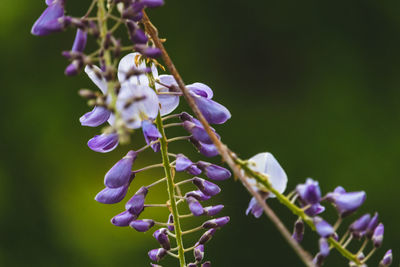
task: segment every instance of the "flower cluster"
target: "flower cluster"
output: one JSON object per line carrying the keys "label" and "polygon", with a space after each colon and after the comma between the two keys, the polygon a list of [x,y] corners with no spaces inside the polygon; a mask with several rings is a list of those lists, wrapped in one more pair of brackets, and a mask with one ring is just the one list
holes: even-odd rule
{"label": "flower cluster", "polygon": [[[318,182],[310,178],[306,179],[306,183],[297,185],[295,190],[290,193],[286,196],[281,195],[286,190],[287,181],[287,177],[284,170],[270,153],[260,153],[248,160],[248,165],[250,169],[267,177],[269,185],[273,188],[274,193],[271,193],[265,185],[252,178],[248,178],[254,189],[258,191],[265,199],[275,197],[279,194],[280,199],[284,199],[290,202],[303,216],[300,216],[295,223],[292,237],[299,243],[303,240],[305,219],[313,227],[320,237],[319,242],[319,251],[312,262],[317,266],[321,266],[326,258],[329,254],[332,247],[332,243],[335,243],[337,249],[345,250],[352,240],[364,240],[358,252],[352,254],[357,260],[357,262],[350,261],[351,266],[365,265],[367,261],[373,254],[377,248],[381,247],[383,239],[384,225],[379,221],[377,212],[372,217],[369,213],[363,215],[351,224],[341,237],[337,232],[343,220],[357,211],[366,199],[366,194],[364,191],[352,192],[348,192],[341,186],[323,196]],[[338,214],[338,220],[333,226],[319,215],[325,211],[325,207],[321,203],[323,202],[332,203]],[[253,197],[245,214],[252,213],[257,219],[261,216],[263,212],[262,208]],[[392,251],[388,250],[380,263],[382,267],[390,265],[392,260]],[[367,255],[363,253],[369,242],[372,248]]]}
{"label": "flower cluster", "polygon": [[[204,260],[205,243],[211,239],[217,230],[229,222],[229,216],[215,217],[225,207],[221,204],[208,206],[203,204],[221,191],[220,186],[199,176],[203,175],[211,180],[220,181],[230,178],[231,174],[227,169],[205,161],[192,162],[186,155],[169,153],[170,143],[181,140],[185,140],[193,144],[200,153],[207,157],[215,157],[218,152],[202,125],[198,120],[186,112],[171,114],[179,105],[181,93],[175,80],[172,75],[158,75],[158,68],[164,69],[155,58],[160,55],[160,50],[156,48],[142,28],[140,23],[145,8],[153,8],[163,5],[163,0],[120,0],[108,1],[108,9],[103,1],[94,0],[87,13],[79,18],[65,15],[65,0],[46,0],[47,7],[32,28],[32,35],[46,35],[73,27],[77,29],[76,36],[71,49],[62,53],[70,62],[65,71],[67,76],[76,75],[83,69],[100,91],[81,90],[80,95],[88,100],[93,109],[82,116],[79,120],[82,126],[95,127],[104,125],[103,132],[88,141],[88,147],[94,151],[104,153],[112,151],[121,143],[127,143],[133,131],[141,129],[146,145],[142,148],[130,151],[107,172],[104,178],[105,188],[95,196],[96,201],[106,204],[114,204],[124,200],[134,179],[146,170],[159,167],[164,167],[165,177],[143,186],[125,203],[125,210],[110,220],[113,225],[123,227],[129,226],[139,232],[146,232],[153,228],[157,228],[152,235],[161,247],[149,251],[148,256],[154,262],[158,262],[167,255],[176,256],[184,265],[186,252],[193,251],[194,261],[186,266],[211,266],[210,262]],[[231,116],[230,111],[213,99],[213,89],[202,83],[194,83],[187,86],[191,96],[199,107],[206,120],[212,124],[224,124]],[[133,170],[140,153],[149,148],[161,154],[163,162]],[[165,183],[169,198],[162,204],[149,203],[147,195],[151,195],[151,187]],[[141,218],[144,210],[150,208],[166,208],[170,213],[166,222],[159,222],[149,218]],[[183,231],[180,227],[186,217],[212,217],[206,219],[196,228]],[[198,241],[189,248],[183,248],[182,235],[204,230]],[[121,40],[114,35],[120,25],[125,25],[129,36],[130,45],[124,47]],[[84,53],[89,35],[99,42],[100,48],[92,53]],[[171,127],[180,127],[189,134],[167,139],[166,130]],[[114,25],[109,31],[103,23],[109,18],[116,20]],[[182,184],[193,183],[194,190],[183,193]],[[189,214],[180,215],[179,210],[184,202],[188,205]],[[179,179],[183,172],[191,175],[189,179]],[[94,20],[90,16],[97,5],[97,14]],[[120,58],[123,51],[133,51],[121,58]],[[178,122],[165,124],[168,120],[177,119]],[[172,239],[176,241],[176,245],[172,245]]]}

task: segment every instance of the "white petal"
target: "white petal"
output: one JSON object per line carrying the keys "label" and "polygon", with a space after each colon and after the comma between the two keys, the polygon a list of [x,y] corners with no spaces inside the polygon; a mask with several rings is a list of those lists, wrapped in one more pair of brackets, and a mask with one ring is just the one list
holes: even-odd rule
{"label": "white petal", "polygon": [[89,77],[102,92],[104,94],[108,93],[107,92],[108,84],[107,86],[107,81],[106,81],[103,76],[100,80],[93,70],[94,69],[100,73],[102,72],[99,67],[98,67],[94,65],[91,67],[87,66],[85,67],[85,71]]}
{"label": "white petal", "polygon": [[[258,172],[262,173],[268,176],[269,180],[274,188],[280,193],[284,192],[286,188],[288,179],[285,172],[278,162],[271,153],[266,152],[264,153],[260,153],[254,156],[249,160],[251,169]],[[274,195],[270,195],[270,197],[275,197]]]}
{"label": "white petal", "polygon": [[[146,64],[142,61],[138,66],[136,63],[136,57],[140,56],[142,54],[135,52],[137,53],[131,53],[123,57],[120,62],[118,68],[118,78],[121,83],[125,83],[126,79],[125,73],[127,72],[134,67],[140,69],[144,69],[146,68]],[[146,75],[144,74],[142,75],[136,76],[132,76],[129,80],[130,83],[135,84],[145,85],[147,86],[149,85],[149,81]],[[156,66],[153,64],[151,64],[151,68],[153,76],[157,79],[158,77],[158,72]]]}
{"label": "white petal", "polygon": [[[138,85],[134,85],[130,83],[122,84],[121,90],[118,96],[116,106],[122,117],[127,124],[127,126],[131,128],[136,129],[141,127],[141,121],[149,119],[155,119],[158,113],[159,107],[159,103],[158,98],[154,90],[147,86]],[[127,108],[125,108],[126,103],[130,102],[134,98],[139,98],[141,97],[145,97],[145,99],[136,102],[132,104]]]}
{"label": "white petal", "polygon": [[[176,95],[158,95],[159,100],[161,108],[160,107],[160,112],[162,116],[166,115],[170,113],[176,109],[179,105],[179,100],[180,97]],[[166,86],[177,85],[176,81],[175,80],[172,75],[160,75],[159,78],[160,82]],[[169,89],[159,84],[156,84],[156,88],[158,92],[169,92]]]}

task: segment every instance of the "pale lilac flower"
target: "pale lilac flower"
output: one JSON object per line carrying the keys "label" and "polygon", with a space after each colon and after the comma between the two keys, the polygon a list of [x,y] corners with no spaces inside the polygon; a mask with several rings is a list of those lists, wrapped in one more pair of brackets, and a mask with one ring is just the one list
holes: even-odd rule
{"label": "pale lilac flower", "polygon": [[[263,213],[263,208],[258,204],[257,200],[253,197],[252,197],[250,202],[246,211],[246,215],[247,215],[251,212],[254,216],[256,218],[260,218]],[[266,200],[266,197],[265,198]]]}
{"label": "pale lilac flower", "polygon": [[81,123],[82,126],[96,127],[101,125],[107,121],[110,117],[111,113],[107,108],[99,106],[95,106],[93,110],[85,114],[79,119]]}

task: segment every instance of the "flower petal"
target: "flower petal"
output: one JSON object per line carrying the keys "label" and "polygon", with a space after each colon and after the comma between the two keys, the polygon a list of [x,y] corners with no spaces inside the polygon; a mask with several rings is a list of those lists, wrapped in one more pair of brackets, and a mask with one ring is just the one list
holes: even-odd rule
{"label": "flower petal", "polygon": [[102,124],[108,120],[110,116],[111,112],[107,109],[103,107],[97,106],[95,106],[93,110],[85,114],[79,119],[80,121],[82,126],[96,127]]}
{"label": "flower petal", "polygon": [[34,35],[41,36],[51,34],[51,33],[61,31],[63,27],[62,23],[60,23],[58,19],[64,16],[64,7],[62,1],[54,1],[51,3],[47,1],[48,6],[38,19],[36,20],[30,32]]}
{"label": "flower petal", "polygon": [[85,67],[85,71],[89,77],[97,87],[101,90],[103,94],[106,94],[108,89],[108,85],[107,82],[104,77],[101,77],[101,79],[96,75],[95,71],[99,73],[102,73],[101,69],[98,67],[94,65],[90,66],[92,67],[87,66]]}
{"label": "flower petal", "polygon": [[[136,68],[140,70],[146,69],[146,65],[144,61],[143,60],[140,64],[136,65],[137,57],[141,57],[141,54],[136,52],[137,53],[131,53],[123,57],[120,62],[118,68],[118,78],[121,83],[123,83],[127,80],[125,74],[133,68]],[[147,86],[149,85],[149,81],[146,75],[142,74],[143,75],[134,76],[130,77],[129,82],[133,84],[138,85],[138,84]],[[153,63],[151,66],[151,70],[154,78],[158,78],[158,72],[156,67]]]}
{"label": "flower petal", "polygon": [[227,108],[220,104],[210,99],[203,97],[197,95],[192,93],[193,99],[207,121],[212,124],[222,124],[231,118],[231,114]]}
{"label": "flower petal", "polygon": [[109,152],[113,150],[117,147],[119,142],[118,135],[119,134],[113,133],[109,134],[107,134],[97,135],[88,141],[88,144],[89,148],[96,152],[105,153]]}
{"label": "flower petal", "polygon": [[200,96],[204,97],[208,99],[212,99],[213,97],[213,92],[211,88],[206,85],[202,83],[194,83],[190,85],[188,85],[186,86],[188,90],[197,95]]}

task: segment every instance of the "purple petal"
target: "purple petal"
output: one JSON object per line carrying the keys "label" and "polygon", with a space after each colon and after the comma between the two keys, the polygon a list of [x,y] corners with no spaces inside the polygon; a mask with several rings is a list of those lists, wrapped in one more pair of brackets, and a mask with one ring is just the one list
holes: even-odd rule
{"label": "purple petal", "polygon": [[113,150],[117,147],[119,141],[118,138],[118,134],[114,133],[110,133],[112,134],[107,134],[97,135],[88,141],[88,144],[89,148],[96,152],[105,153],[109,152]]}
{"label": "purple petal", "polygon": [[[142,123],[142,129],[145,140],[148,145],[152,142],[157,140],[162,137],[161,133],[159,132],[157,128],[152,122],[148,120],[144,120]],[[160,143],[155,143],[157,144],[152,144],[151,147],[155,153],[160,151]]]}
{"label": "purple petal", "polygon": [[200,153],[207,157],[213,157],[218,155],[219,153],[215,145],[211,144],[207,144],[200,142],[194,138],[192,137],[190,140],[191,143],[197,148]]}
{"label": "purple petal", "polygon": [[188,90],[195,94],[199,96],[204,97],[208,99],[212,99],[213,97],[213,92],[211,88],[206,85],[202,83],[194,83],[190,85],[188,85],[186,86]]}
{"label": "purple petal", "polygon": [[127,210],[133,214],[138,216],[143,210],[144,206],[145,198],[148,192],[148,189],[145,187],[141,187],[135,194],[126,204],[125,206],[126,210]]}
{"label": "purple petal", "polygon": [[318,204],[321,198],[321,193],[318,182],[310,178],[308,178],[305,184],[301,184],[296,187],[296,190],[302,200],[306,202],[308,204]]}
{"label": "purple petal", "polygon": [[198,107],[207,121],[212,124],[222,124],[226,122],[227,120],[231,118],[231,114],[227,108],[220,104],[212,100],[192,94],[195,102]]}
{"label": "purple petal", "polygon": [[97,106],[95,106],[93,110],[85,114],[79,119],[82,126],[96,127],[104,123],[109,119],[111,112],[107,109],[103,107]]}
{"label": "purple petal", "polygon": [[157,262],[161,260],[167,253],[167,252],[168,251],[163,248],[157,248],[159,249],[154,249],[148,252],[148,255],[151,260]]}
{"label": "purple petal", "polygon": [[136,219],[136,216],[132,214],[128,211],[125,211],[121,213],[112,218],[111,223],[116,226],[124,227],[129,226],[129,225],[132,221]]}
{"label": "purple petal", "polygon": [[177,172],[181,172],[186,170],[186,169],[192,165],[193,165],[193,162],[185,156],[182,154],[178,154],[176,158],[176,164],[175,168]]}
{"label": "purple petal", "polygon": [[322,237],[324,237],[326,238],[334,234],[334,230],[332,226],[327,222],[321,218],[319,217],[315,217],[314,220],[313,219],[316,229],[317,233]]}
{"label": "purple petal", "polygon": [[313,205],[311,205],[307,210],[306,208],[305,213],[309,216],[314,216],[319,214],[325,211],[325,207],[321,205],[318,203]]}
{"label": "purple petal", "polygon": [[207,195],[212,196],[216,195],[221,192],[221,189],[215,184],[207,181],[201,178],[195,177],[193,179],[193,184],[194,184],[198,187],[200,191]]}
{"label": "purple petal", "polygon": [[87,40],[87,32],[80,29],[78,29],[76,35],[75,39],[73,44],[72,51],[79,52],[83,52],[86,46]]}
{"label": "purple petal", "polygon": [[194,216],[200,216],[204,214],[204,210],[202,206],[198,201],[196,198],[189,196],[185,198],[188,204],[190,210]]}
{"label": "purple petal", "polygon": [[209,216],[213,216],[219,213],[224,207],[224,205],[217,205],[215,206],[205,207],[204,210],[205,214]]}
{"label": "purple petal", "polygon": [[141,220],[137,220],[133,221],[128,225],[133,228],[139,232],[145,232],[147,231],[155,225],[155,222],[152,220],[148,219],[145,219]]}
{"label": "purple petal", "polygon": [[230,221],[230,217],[229,216],[225,216],[225,217],[216,218],[216,219],[209,220],[203,223],[202,226],[204,229],[217,228],[221,227],[225,225]]}
{"label": "purple petal", "polygon": [[60,23],[58,19],[64,16],[64,7],[62,1],[55,1],[51,2],[47,1],[48,6],[38,19],[34,24],[30,32],[34,35],[41,36],[51,34],[51,33],[61,31],[63,27],[62,23]]}
{"label": "purple petal", "polygon": [[203,161],[199,161],[199,162],[195,164],[202,170],[203,170],[208,178],[219,181],[221,180],[225,180],[231,177],[231,172],[225,168],[221,167],[217,165],[208,163]]}
{"label": "purple petal", "polygon": [[253,197],[250,202],[248,207],[246,211],[246,215],[247,215],[251,212],[254,216],[256,218],[260,218],[263,213],[263,211],[262,207],[258,204],[257,200]]}
{"label": "purple petal", "polygon": [[109,170],[105,176],[104,183],[107,187],[114,188],[116,188],[127,184],[128,183],[132,173],[132,167],[133,163],[137,156],[136,152],[131,150],[127,153],[125,157],[120,160]]}
{"label": "purple petal", "polygon": [[107,187],[100,192],[96,195],[95,200],[101,203],[106,204],[114,204],[120,202],[125,196],[127,192],[129,185],[130,184],[115,188],[111,188]]}
{"label": "purple petal", "polygon": [[194,257],[197,262],[201,262],[203,260],[204,256],[204,245],[199,245],[194,248]]}
{"label": "purple petal", "polygon": [[165,228],[160,228],[153,233],[153,237],[159,242],[161,246],[167,250],[170,250],[171,248],[170,242],[167,233],[167,229]]}
{"label": "purple petal", "polygon": [[205,201],[210,199],[211,197],[211,196],[206,195],[202,192],[199,190],[195,190],[197,191],[191,191],[187,193],[186,193],[185,197],[193,197],[199,201]]}

